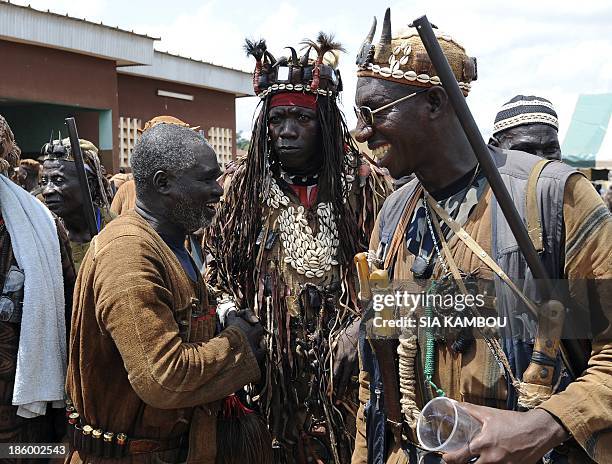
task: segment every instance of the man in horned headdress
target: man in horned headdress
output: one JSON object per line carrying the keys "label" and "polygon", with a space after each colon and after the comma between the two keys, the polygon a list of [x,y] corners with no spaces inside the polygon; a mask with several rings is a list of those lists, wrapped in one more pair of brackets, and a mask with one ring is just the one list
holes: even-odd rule
{"label": "man in horned headdress", "polygon": [[[565,288],[573,298],[564,301],[567,311],[564,337],[583,338],[594,333],[585,352],[564,340],[562,357],[555,348],[554,338],[542,339],[529,313],[548,314],[534,305],[538,300],[534,279],[480,168],[454,110],[415,28],[411,28],[392,38],[390,10],[386,12],[380,43],[373,45],[374,26],[357,57],[358,79],[355,99],[359,115],[356,140],[367,143],[379,161],[396,178],[415,172],[417,178],[388,197],[378,218],[369,247],[377,253],[372,262],[378,273],[386,271],[393,282],[418,295],[466,296],[467,285],[480,298],[478,304],[463,308],[427,302],[423,308],[410,308],[426,318],[424,326],[406,324],[394,344],[383,340],[359,345],[363,368],[357,443],[352,463],[380,462],[397,463],[444,462],[451,464],[477,463],[539,462],[546,454],[546,462],[612,462],[612,390],[606,386],[612,381],[612,322],[611,295],[612,218],[587,179],[568,166],[554,161],[542,167],[541,158],[519,151],[490,148],[491,156],[546,268],[557,284],[555,294]],[[415,429],[420,410],[432,398],[443,395],[464,402],[459,405],[482,424],[481,432],[459,449],[441,455],[419,451]],[[476,77],[475,61],[449,35],[437,34],[437,40],[465,97]],[[466,316],[472,321],[475,314],[494,315],[507,321],[503,331],[426,324],[433,318]],[[544,348],[534,352],[534,340]]]}
{"label": "man in horned headdress", "polygon": [[337,104],[342,85],[339,72],[335,67],[336,55],[342,48],[322,32],[316,42],[305,42],[306,53],[300,57],[292,47],[290,56],[277,60],[267,51],[265,42],[247,43],[247,52],[257,60],[253,81],[256,94],[261,98],[261,110],[255,124],[248,156],[238,164],[226,189],[223,202],[205,244],[214,257],[217,267],[212,281],[225,293],[230,305],[255,309],[267,329],[267,365],[262,383],[248,391],[248,399],[256,403],[267,421],[273,437],[276,463],[303,463],[310,462],[343,463],[349,459],[351,447],[351,395],[345,393],[356,371],[356,337],[358,314],[352,261],[355,253],[365,248],[376,211],[387,189],[380,176],[356,149]]}
{"label": "man in horned headdress", "polygon": [[[60,222],[38,199],[10,180],[9,176],[19,164],[20,151],[5,119],[0,115],[0,338],[0,443],[32,443],[59,442],[65,433],[64,392],[65,373],[67,358],[67,326],[70,316],[75,277],[67,234]],[[33,459],[5,459],[6,463],[39,462]]]}
{"label": "man in horned headdress", "polygon": [[[92,238],[83,217],[83,202],[90,200],[83,198],[82,191],[80,187],[75,163],[71,153],[70,140],[67,138],[62,140],[55,140],[44,145],[42,149],[42,154],[44,158],[41,180],[42,192],[47,207],[64,221],[69,234],[74,262],[78,270]],[[83,155],[83,160],[96,215],[98,232],[112,219],[109,209],[112,193],[98,156],[98,150],[92,143],[80,138],[80,144]]]}

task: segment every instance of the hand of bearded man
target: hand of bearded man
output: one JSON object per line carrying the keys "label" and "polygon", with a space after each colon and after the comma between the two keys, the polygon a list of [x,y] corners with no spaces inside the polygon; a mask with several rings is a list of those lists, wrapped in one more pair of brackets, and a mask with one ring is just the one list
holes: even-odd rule
{"label": "hand of bearded man", "polygon": [[336,400],[341,400],[345,395],[356,377],[359,373],[358,352],[358,343],[360,319],[356,319],[351,325],[341,332],[333,348],[333,356],[334,364],[333,366],[334,392]]}
{"label": "hand of bearded man", "polygon": [[495,463],[514,464],[534,464],[553,448],[568,439],[569,435],[562,425],[550,414],[546,410],[536,409],[525,412],[518,412],[497,409],[465,403],[459,405],[483,424],[481,432],[469,445],[460,450],[443,454],[444,461],[448,464],[464,464],[474,457],[478,457],[477,464],[491,464]]}

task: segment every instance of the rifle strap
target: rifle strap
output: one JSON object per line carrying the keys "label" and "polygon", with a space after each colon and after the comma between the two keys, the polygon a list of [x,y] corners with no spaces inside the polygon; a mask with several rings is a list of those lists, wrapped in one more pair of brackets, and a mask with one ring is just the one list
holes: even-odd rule
{"label": "rifle strap", "polygon": [[[432,197],[426,194],[426,199],[428,204],[442,219],[482,261],[501,277],[500,273],[506,277],[507,281],[521,294],[520,290],[514,285],[503,271],[478,244],[457,222],[452,219],[444,209],[440,207]],[[439,224],[437,216],[432,214],[431,219],[442,246],[443,253],[451,273],[459,288],[463,294],[469,294],[457,265]],[[479,329],[492,354],[509,377],[515,388],[519,389],[520,383],[514,374],[504,351],[499,341],[484,330]],[[480,313],[475,307],[471,307],[472,312],[478,317]],[[490,265],[492,262],[495,268]]]}
{"label": "rifle strap", "polygon": [[[444,209],[437,204],[433,198],[427,195],[427,200],[429,205],[436,213],[451,229],[468,248],[506,284],[520,298],[536,318],[538,314],[537,306],[528,298],[524,295],[495,261],[490,256],[456,221],[452,219]],[[439,239],[444,243],[443,234]],[[448,252],[450,257],[450,249]],[[454,275],[455,279],[458,278]]]}
{"label": "rifle strap", "polygon": [[[449,216],[447,212],[442,208],[428,195],[428,204],[436,213],[481,261],[500,277],[500,278],[524,303],[531,312],[533,316],[539,319],[538,309],[534,303],[514,284],[503,270],[499,266],[461,226]],[[573,371],[566,348],[562,344],[560,348],[560,353],[564,363],[570,372],[574,372]],[[504,365],[508,362],[502,349],[503,359],[505,359]],[[510,369],[509,374],[511,379],[515,378]],[[437,222],[435,215],[432,215],[432,221]],[[442,235],[440,240],[444,242],[444,238]]]}
{"label": "rifle strap", "polygon": [[533,168],[528,179],[525,198],[526,205],[527,227],[528,233],[536,251],[540,253],[544,250],[543,241],[543,235],[537,196],[537,182],[544,167],[553,160],[541,159]]}
{"label": "rifle strap", "polygon": [[383,269],[389,269],[394,260],[399,250],[402,243],[404,243],[406,230],[414,212],[416,205],[424,190],[423,186],[419,183],[415,189],[412,196],[406,204],[399,222],[395,230],[393,235],[385,257]]}

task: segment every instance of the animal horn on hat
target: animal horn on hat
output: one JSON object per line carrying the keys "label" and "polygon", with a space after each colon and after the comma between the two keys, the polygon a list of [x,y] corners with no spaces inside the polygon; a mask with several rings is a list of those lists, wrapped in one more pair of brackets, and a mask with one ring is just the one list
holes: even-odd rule
{"label": "animal horn on hat", "polygon": [[271,64],[274,65],[276,62],[277,61],[275,57],[267,50],[265,52],[265,57],[267,57]]}
{"label": "animal horn on hat", "polygon": [[311,50],[312,50],[312,46],[309,46],[306,51],[304,55],[300,58],[300,63],[298,63],[302,66],[307,66]]}
{"label": "animal horn on hat", "polygon": [[379,44],[383,46],[390,45],[392,38],[391,25],[390,8],[387,8],[384,18],[382,30]]}
{"label": "animal horn on hat", "polygon": [[297,65],[299,62],[297,51],[296,52],[295,48],[288,46],[290,47],[284,47],[291,51],[291,62],[293,65]]}
{"label": "animal horn on hat", "polygon": [[375,16],[373,19],[372,25],[369,32],[364,41],[364,43],[366,43],[371,44],[373,41],[377,25],[377,19]]}
{"label": "animal horn on hat", "polygon": [[372,47],[372,43],[374,39],[374,35],[376,31],[377,25],[377,19],[378,18],[374,17],[370,30],[363,42],[360,50],[356,58],[356,64],[359,66],[363,66],[368,60]]}

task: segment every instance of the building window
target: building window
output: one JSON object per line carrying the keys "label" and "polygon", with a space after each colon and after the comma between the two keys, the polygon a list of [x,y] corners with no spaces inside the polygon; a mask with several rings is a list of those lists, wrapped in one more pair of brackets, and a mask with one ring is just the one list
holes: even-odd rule
{"label": "building window", "polygon": [[233,130],[226,128],[212,127],[209,129],[207,138],[217,155],[218,161],[222,169],[225,169],[226,165],[233,159],[232,153],[233,135]]}
{"label": "building window", "polygon": [[142,121],[136,118],[120,117],[119,122],[120,157],[120,167],[129,167],[132,151],[138,139],[139,135],[138,130],[142,128]]}

